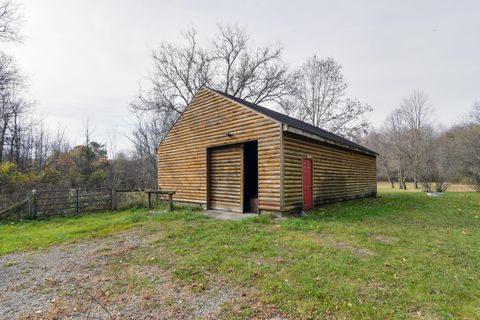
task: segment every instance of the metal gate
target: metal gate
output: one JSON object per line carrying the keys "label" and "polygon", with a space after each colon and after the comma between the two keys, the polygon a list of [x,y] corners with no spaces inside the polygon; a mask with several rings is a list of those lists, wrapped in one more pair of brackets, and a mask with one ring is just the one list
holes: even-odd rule
{"label": "metal gate", "polygon": [[30,200],[29,206],[33,217],[47,216],[68,215],[86,212],[111,210],[112,206],[112,188],[98,188],[80,189],[48,190],[33,190]]}

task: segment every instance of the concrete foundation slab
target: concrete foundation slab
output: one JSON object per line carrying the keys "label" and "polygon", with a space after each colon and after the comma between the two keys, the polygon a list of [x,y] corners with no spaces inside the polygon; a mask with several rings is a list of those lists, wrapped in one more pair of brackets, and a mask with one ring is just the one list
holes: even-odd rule
{"label": "concrete foundation slab", "polygon": [[204,214],[211,217],[222,220],[230,220],[237,221],[245,219],[250,217],[254,217],[258,215],[257,214],[251,213],[241,213],[228,211],[218,210],[206,210],[202,212]]}

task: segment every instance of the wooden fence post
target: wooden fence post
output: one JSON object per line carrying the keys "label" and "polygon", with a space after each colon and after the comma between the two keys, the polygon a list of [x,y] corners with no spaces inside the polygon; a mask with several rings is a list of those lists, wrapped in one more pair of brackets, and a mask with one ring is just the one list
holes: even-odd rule
{"label": "wooden fence post", "polygon": [[174,210],[173,203],[173,194],[171,193],[168,194],[169,200],[168,199],[169,203],[169,211],[173,211]]}
{"label": "wooden fence post", "polygon": [[116,189],[114,188],[112,188],[111,193],[111,207],[112,211],[116,211],[117,207],[116,196]]}
{"label": "wooden fence post", "polygon": [[77,188],[75,189],[76,193],[76,213],[78,214],[80,211],[80,201],[79,192],[79,188]]}
{"label": "wooden fence post", "polygon": [[36,191],[34,188],[32,191],[32,219],[36,219],[37,218],[36,201]]}
{"label": "wooden fence post", "polygon": [[149,191],[148,194],[148,208],[151,209],[152,207],[151,197],[151,193]]}
{"label": "wooden fence post", "polygon": [[32,218],[33,214],[32,201],[32,191],[27,191],[26,197],[27,201],[27,205],[28,217],[31,218]]}
{"label": "wooden fence post", "polygon": [[[33,206],[34,208],[33,197],[33,191],[35,190],[29,190],[26,195],[27,203],[27,218],[32,219],[33,219],[34,215],[34,211]],[[20,213],[19,213],[18,217],[20,220],[21,216]]]}

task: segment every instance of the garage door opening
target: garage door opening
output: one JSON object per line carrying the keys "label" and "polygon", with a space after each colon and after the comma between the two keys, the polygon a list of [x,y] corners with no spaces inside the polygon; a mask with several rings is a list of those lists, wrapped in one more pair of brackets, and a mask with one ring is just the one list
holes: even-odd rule
{"label": "garage door opening", "polygon": [[208,205],[209,209],[219,209],[239,212],[243,212],[241,196],[243,191],[241,187],[242,177],[242,164],[243,150],[241,145],[233,145],[209,149],[209,174],[208,178],[209,182],[209,201]]}
{"label": "garage door opening", "polygon": [[243,170],[244,174],[243,207],[243,212],[249,212],[258,213],[258,145],[257,141],[248,142],[243,144],[244,154],[244,166]]}

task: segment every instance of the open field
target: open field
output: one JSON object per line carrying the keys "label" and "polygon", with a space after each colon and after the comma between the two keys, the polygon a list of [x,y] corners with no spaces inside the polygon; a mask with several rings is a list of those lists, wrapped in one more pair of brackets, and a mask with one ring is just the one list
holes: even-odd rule
{"label": "open field", "polygon": [[[186,207],[172,213],[162,212],[150,215],[145,209],[32,222],[25,222],[0,226],[0,290],[0,316],[7,318],[26,316],[34,318],[89,314],[107,319],[108,313],[127,318],[223,318],[227,319],[250,318],[405,318],[431,319],[442,318],[480,318],[480,194],[471,192],[452,192],[443,197],[431,198],[420,192],[388,191],[380,185],[378,197],[325,206],[302,218],[273,219],[263,216],[234,222],[214,220]],[[19,310],[14,298],[27,297]]]}
{"label": "open field", "polygon": [[[474,192],[473,186],[464,184],[449,184],[449,186],[447,190],[447,192]],[[395,184],[395,188],[391,189],[391,184],[387,182],[380,182],[377,184],[378,188],[379,193],[380,192],[385,192],[383,191],[390,192],[390,191],[397,192],[405,192],[405,191],[398,188],[398,184]],[[414,189],[414,184],[412,183],[407,183],[407,191],[410,192],[422,192],[421,186],[419,183],[419,189]]]}

